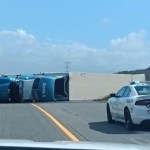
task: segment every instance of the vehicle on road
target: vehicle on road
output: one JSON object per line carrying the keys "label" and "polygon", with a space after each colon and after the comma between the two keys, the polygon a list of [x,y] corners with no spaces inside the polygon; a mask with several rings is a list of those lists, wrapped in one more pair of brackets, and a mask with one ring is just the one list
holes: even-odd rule
{"label": "vehicle on road", "polygon": [[9,91],[10,95],[9,93],[10,96],[9,96],[11,100],[12,103],[28,102],[32,102],[33,100],[32,92],[32,88],[34,80],[35,79],[16,79],[16,80],[10,83],[9,87]]}
{"label": "vehicle on road", "polygon": [[106,108],[107,112],[107,119],[109,123],[111,123],[116,120],[116,121],[120,121],[125,123],[125,128],[126,126],[127,130],[132,130],[134,129],[134,125],[149,124],[150,122],[150,85],[147,81],[147,83],[136,81],[138,82],[132,82],[130,85],[124,86],[117,92],[117,94],[114,93],[110,94],[110,98],[108,100]]}
{"label": "vehicle on road", "polygon": [[27,102],[31,102],[33,101],[32,92],[32,88],[35,76],[33,75],[17,75],[15,80],[9,84],[9,96],[10,102],[14,103]]}
{"label": "vehicle on road", "polygon": [[37,76],[34,81],[32,91],[33,98],[35,102],[43,102],[56,101],[69,100],[69,88],[68,90],[69,79],[67,75],[49,75],[46,75],[42,76]]}

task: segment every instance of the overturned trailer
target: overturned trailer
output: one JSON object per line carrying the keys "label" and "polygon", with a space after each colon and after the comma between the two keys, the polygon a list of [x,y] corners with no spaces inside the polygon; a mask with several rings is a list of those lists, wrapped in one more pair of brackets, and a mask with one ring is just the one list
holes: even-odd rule
{"label": "overturned trailer", "polygon": [[42,76],[36,77],[33,84],[32,92],[33,98],[35,102],[41,102],[58,101],[69,100],[69,76],[64,74],[63,75],[57,74],[45,74]]}

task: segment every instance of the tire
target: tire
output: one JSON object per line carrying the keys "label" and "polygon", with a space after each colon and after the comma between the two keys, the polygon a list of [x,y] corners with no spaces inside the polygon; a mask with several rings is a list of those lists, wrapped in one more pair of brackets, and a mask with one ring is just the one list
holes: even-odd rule
{"label": "tire", "polygon": [[129,108],[125,109],[124,115],[125,121],[125,126],[128,131],[132,131],[134,129],[134,125],[132,121],[129,109],[127,109]]}
{"label": "tire", "polygon": [[109,105],[107,103],[106,111],[107,109],[107,119],[108,123],[113,123],[114,121],[112,118],[112,117]]}

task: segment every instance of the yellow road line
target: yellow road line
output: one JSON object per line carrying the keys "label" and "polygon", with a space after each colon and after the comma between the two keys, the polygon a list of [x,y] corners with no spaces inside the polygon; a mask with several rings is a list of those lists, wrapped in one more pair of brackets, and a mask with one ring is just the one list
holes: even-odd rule
{"label": "yellow road line", "polygon": [[32,104],[33,106],[42,112],[52,121],[67,135],[72,141],[79,141],[79,139],[77,138],[67,129],[60,123],[49,113],[39,106],[35,104]]}

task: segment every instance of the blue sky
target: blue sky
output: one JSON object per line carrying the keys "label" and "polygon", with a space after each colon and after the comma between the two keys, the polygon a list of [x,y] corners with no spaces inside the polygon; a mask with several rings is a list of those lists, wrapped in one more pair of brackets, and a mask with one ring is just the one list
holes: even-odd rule
{"label": "blue sky", "polygon": [[[0,42],[0,48],[2,56],[9,55],[10,51],[14,57],[16,53],[20,53],[20,59],[22,58],[24,53],[28,53],[30,59],[30,63],[24,62],[22,67],[17,66],[14,62],[11,56],[9,62],[13,62],[11,66],[7,68],[3,67],[2,72],[6,73],[10,72],[17,73],[15,72],[59,71],[63,71],[63,61],[72,61],[71,65],[72,71],[89,72],[111,72],[149,67],[150,61],[143,59],[141,63],[137,62],[141,56],[146,57],[149,51],[150,18],[149,16],[150,12],[149,5],[150,7],[150,0],[116,0],[12,0],[14,1],[6,0],[0,0],[0,35],[2,40]],[[45,50],[49,56],[50,54],[50,59],[54,61],[53,59],[62,56],[58,53],[63,53],[62,59],[61,59],[56,66],[52,61],[42,62],[44,64],[34,70],[28,67],[33,64],[32,60],[38,64],[40,59],[42,60],[47,59],[42,52]],[[135,54],[136,50],[137,50],[136,58],[133,60],[126,54]],[[38,53],[42,53],[42,55],[39,54],[36,59],[31,57],[33,52]],[[11,44],[9,49],[4,41],[7,41]],[[122,57],[116,63],[112,63],[118,58],[118,56]],[[0,63],[7,63],[4,58]],[[20,51],[15,51],[15,49],[20,49]],[[105,60],[98,60],[104,58],[105,56]],[[15,70],[11,69],[15,66]],[[128,49],[125,49],[126,44]],[[54,57],[51,56],[53,52]],[[19,38],[21,34],[22,38]],[[116,58],[111,59],[112,57]],[[85,62],[86,57],[87,61]]]}

